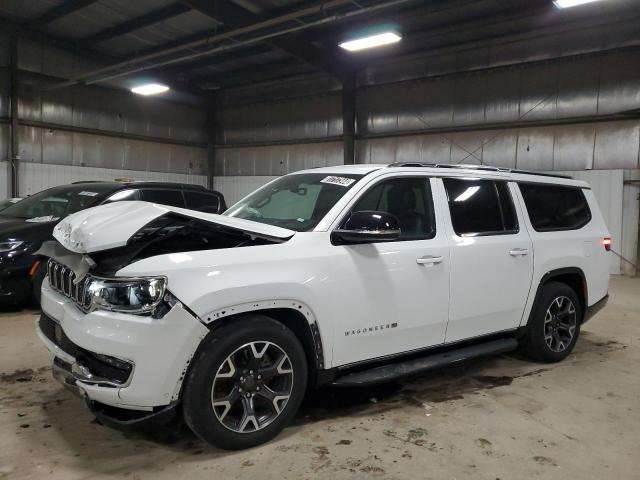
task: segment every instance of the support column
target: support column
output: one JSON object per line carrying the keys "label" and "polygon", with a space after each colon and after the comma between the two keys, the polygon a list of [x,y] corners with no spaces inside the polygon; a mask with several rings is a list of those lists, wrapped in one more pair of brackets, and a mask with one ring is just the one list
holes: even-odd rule
{"label": "support column", "polygon": [[9,157],[9,193],[11,197],[15,197],[19,196],[18,187],[18,174],[20,154],[18,132],[18,94],[19,84],[18,61],[18,42],[17,37],[13,36],[10,39],[10,134]]}
{"label": "support column", "polygon": [[350,75],[343,78],[342,83],[342,110],[343,132],[343,150],[344,156],[343,163],[346,165],[355,164],[355,146],[356,124],[356,84],[354,75]]}
{"label": "support column", "polygon": [[209,189],[213,189],[213,182],[215,171],[215,162],[216,148],[215,150],[217,125],[216,118],[216,113],[212,106],[208,106],[207,113],[207,186]]}

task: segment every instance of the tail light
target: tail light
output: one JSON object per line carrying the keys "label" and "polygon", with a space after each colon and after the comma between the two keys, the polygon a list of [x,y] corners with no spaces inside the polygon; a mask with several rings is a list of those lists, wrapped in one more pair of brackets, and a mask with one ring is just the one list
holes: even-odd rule
{"label": "tail light", "polygon": [[611,237],[604,237],[602,241],[602,243],[606,251],[610,251],[611,249],[612,241]]}

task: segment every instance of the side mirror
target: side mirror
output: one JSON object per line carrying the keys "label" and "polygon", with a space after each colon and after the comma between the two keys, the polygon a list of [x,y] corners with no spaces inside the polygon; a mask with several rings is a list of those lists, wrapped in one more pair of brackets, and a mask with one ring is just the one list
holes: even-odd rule
{"label": "side mirror", "polygon": [[341,229],[335,230],[332,234],[332,238],[336,244],[348,244],[369,243],[395,240],[399,238],[401,232],[398,219],[393,215],[385,212],[373,211],[360,211],[352,213]]}

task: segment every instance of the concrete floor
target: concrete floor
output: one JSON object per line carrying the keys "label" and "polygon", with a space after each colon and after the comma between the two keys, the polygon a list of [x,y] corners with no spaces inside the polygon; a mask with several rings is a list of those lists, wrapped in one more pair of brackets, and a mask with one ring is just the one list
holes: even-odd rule
{"label": "concrete floor", "polygon": [[156,434],[116,431],[96,423],[78,400],[51,379],[49,365],[51,358],[34,334],[35,311],[0,313],[0,478],[50,478],[61,479],[123,477],[131,479],[216,478],[292,478],[368,478],[501,479],[524,478],[623,479],[640,478],[640,279],[612,278],[610,305],[586,326],[574,352],[564,363],[553,365],[534,364],[509,356],[473,362],[422,378],[376,389],[321,391],[306,403],[294,424],[271,443],[245,452],[225,452],[206,446],[183,427]]}

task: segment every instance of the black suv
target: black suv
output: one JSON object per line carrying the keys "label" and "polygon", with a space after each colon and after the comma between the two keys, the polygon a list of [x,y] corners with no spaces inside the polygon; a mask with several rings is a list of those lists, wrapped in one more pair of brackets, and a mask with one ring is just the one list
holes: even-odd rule
{"label": "black suv", "polygon": [[70,214],[91,207],[116,201],[131,200],[140,200],[210,213],[220,213],[227,209],[223,194],[194,185],[171,183],[123,181],[100,182],[80,182],[51,188],[33,195],[0,211],[0,301],[4,303],[18,303],[34,297],[39,303],[40,293],[40,286],[45,275],[45,266],[40,257],[34,254],[44,241],[52,239],[52,232],[58,221]]}

